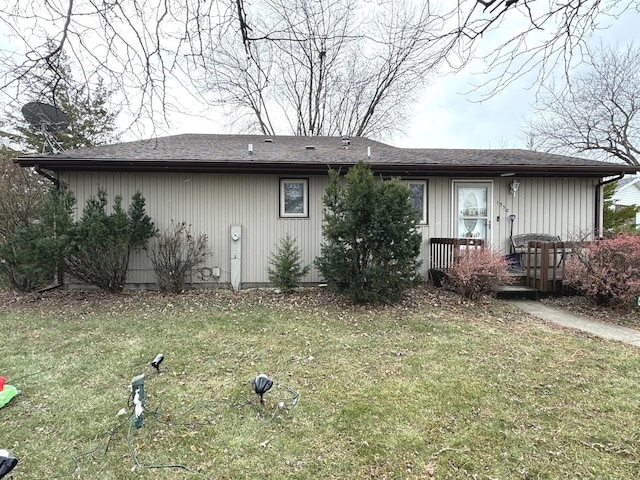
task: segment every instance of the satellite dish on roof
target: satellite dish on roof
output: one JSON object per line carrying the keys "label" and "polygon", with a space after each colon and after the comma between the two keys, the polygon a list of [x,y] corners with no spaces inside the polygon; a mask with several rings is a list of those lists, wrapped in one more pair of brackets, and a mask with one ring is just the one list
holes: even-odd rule
{"label": "satellite dish on roof", "polygon": [[[63,150],[60,145],[50,133],[63,130],[69,127],[70,123],[69,117],[61,110],[52,105],[40,102],[30,102],[22,107],[22,113],[26,121],[33,127],[38,129],[51,149],[53,153],[58,153]],[[44,145],[43,152],[46,149]]]}
{"label": "satellite dish on roof", "polygon": [[40,102],[30,102],[22,107],[22,113],[26,121],[32,126],[40,128],[47,131],[52,132],[63,130],[70,126],[70,122],[69,117],[62,111],[55,106]]}

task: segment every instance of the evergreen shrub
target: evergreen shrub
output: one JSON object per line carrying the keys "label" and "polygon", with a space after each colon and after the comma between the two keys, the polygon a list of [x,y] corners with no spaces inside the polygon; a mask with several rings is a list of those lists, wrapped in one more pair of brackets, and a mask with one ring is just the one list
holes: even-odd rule
{"label": "evergreen shrub", "polygon": [[134,250],[146,248],[148,240],[157,234],[154,224],[145,211],[145,200],[140,191],[133,195],[127,212],[123,209],[121,196],[115,196],[112,214],[106,213],[107,193],[100,188],[96,197],[92,197],[87,201],[81,219],[71,227],[64,251],[67,272],[77,279],[111,292],[121,292],[124,288],[131,254]]}
{"label": "evergreen shrub", "polygon": [[61,274],[63,246],[67,239],[67,233],[72,223],[71,213],[76,200],[65,185],[61,185],[59,189],[52,187],[45,191],[37,208],[21,220],[16,216],[12,217],[13,223],[11,227],[4,228],[0,237],[0,272],[11,288],[26,292],[57,283],[56,275]]}
{"label": "evergreen shrub", "polygon": [[325,210],[322,231],[324,239],[320,254],[315,263],[327,282],[329,288],[342,293],[354,301],[360,303],[374,302],[379,303],[389,303],[399,300],[407,289],[416,285],[421,279],[418,269],[421,263],[419,259],[422,237],[416,227],[417,213],[411,204],[409,190],[399,179],[385,180],[375,178],[368,164],[362,160],[348,172],[343,183],[338,171],[330,170],[330,182],[323,199]]}
{"label": "evergreen shrub", "polygon": [[279,289],[284,293],[292,293],[298,285],[300,281],[310,270],[310,265],[302,266],[301,252],[296,244],[296,240],[288,234],[280,240],[275,252],[270,255],[269,262],[270,266],[268,270],[269,280]]}

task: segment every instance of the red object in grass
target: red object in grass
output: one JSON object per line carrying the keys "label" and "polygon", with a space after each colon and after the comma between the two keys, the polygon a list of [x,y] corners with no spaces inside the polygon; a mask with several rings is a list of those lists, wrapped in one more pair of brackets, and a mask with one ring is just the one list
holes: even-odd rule
{"label": "red object in grass", "polygon": [[0,390],[1,392],[4,388],[5,381],[5,377],[0,376]]}

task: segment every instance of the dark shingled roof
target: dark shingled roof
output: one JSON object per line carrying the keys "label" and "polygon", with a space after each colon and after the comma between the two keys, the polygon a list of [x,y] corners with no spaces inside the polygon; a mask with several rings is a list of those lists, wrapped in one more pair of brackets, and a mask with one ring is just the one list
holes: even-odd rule
{"label": "dark shingled roof", "polygon": [[327,172],[328,168],[348,167],[361,160],[367,160],[375,172],[391,175],[494,176],[516,174],[522,176],[600,177],[636,172],[637,168],[622,164],[596,161],[575,157],[512,149],[495,150],[398,148],[362,137],[351,138],[348,148],[343,148],[343,137],[313,137],[246,135],[184,134],[153,139],[71,150],[60,153],[23,156],[15,160],[22,166],[36,166],[53,171],[211,172],[309,174]]}

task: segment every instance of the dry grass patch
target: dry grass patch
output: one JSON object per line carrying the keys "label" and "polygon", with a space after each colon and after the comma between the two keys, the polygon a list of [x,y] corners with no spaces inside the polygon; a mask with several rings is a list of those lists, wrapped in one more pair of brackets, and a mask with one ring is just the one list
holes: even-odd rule
{"label": "dry grass patch", "polygon": [[[98,292],[53,292],[40,297],[5,295],[0,317],[6,336],[0,348],[0,373],[22,392],[0,412],[0,448],[9,448],[20,460],[14,477],[22,479],[57,478],[137,479],[142,478],[347,478],[634,478],[640,474],[640,430],[635,426],[639,403],[640,361],[634,348],[581,335],[543,324],[499,301],[464,302],[453,294],[428,288],[415,291],[400,305],[381,307],[355,306],[322,290],[307,290],[287,297],[260,290],[237,294],[226,291],[200,292],[177,296],[138,292],[109,295]],[[133,376],[145,372],[148,400],[143,427],[138,429],[129,422],[126,387]],[[251,388],[250,379],[264,371],[277,382],[261,407]],[[159,351],[166,356],[159,375],[148,364]],[[299,401],[293,406],[293,392],[299,392]],[[124,406],[127,416],[115,417]]]}

